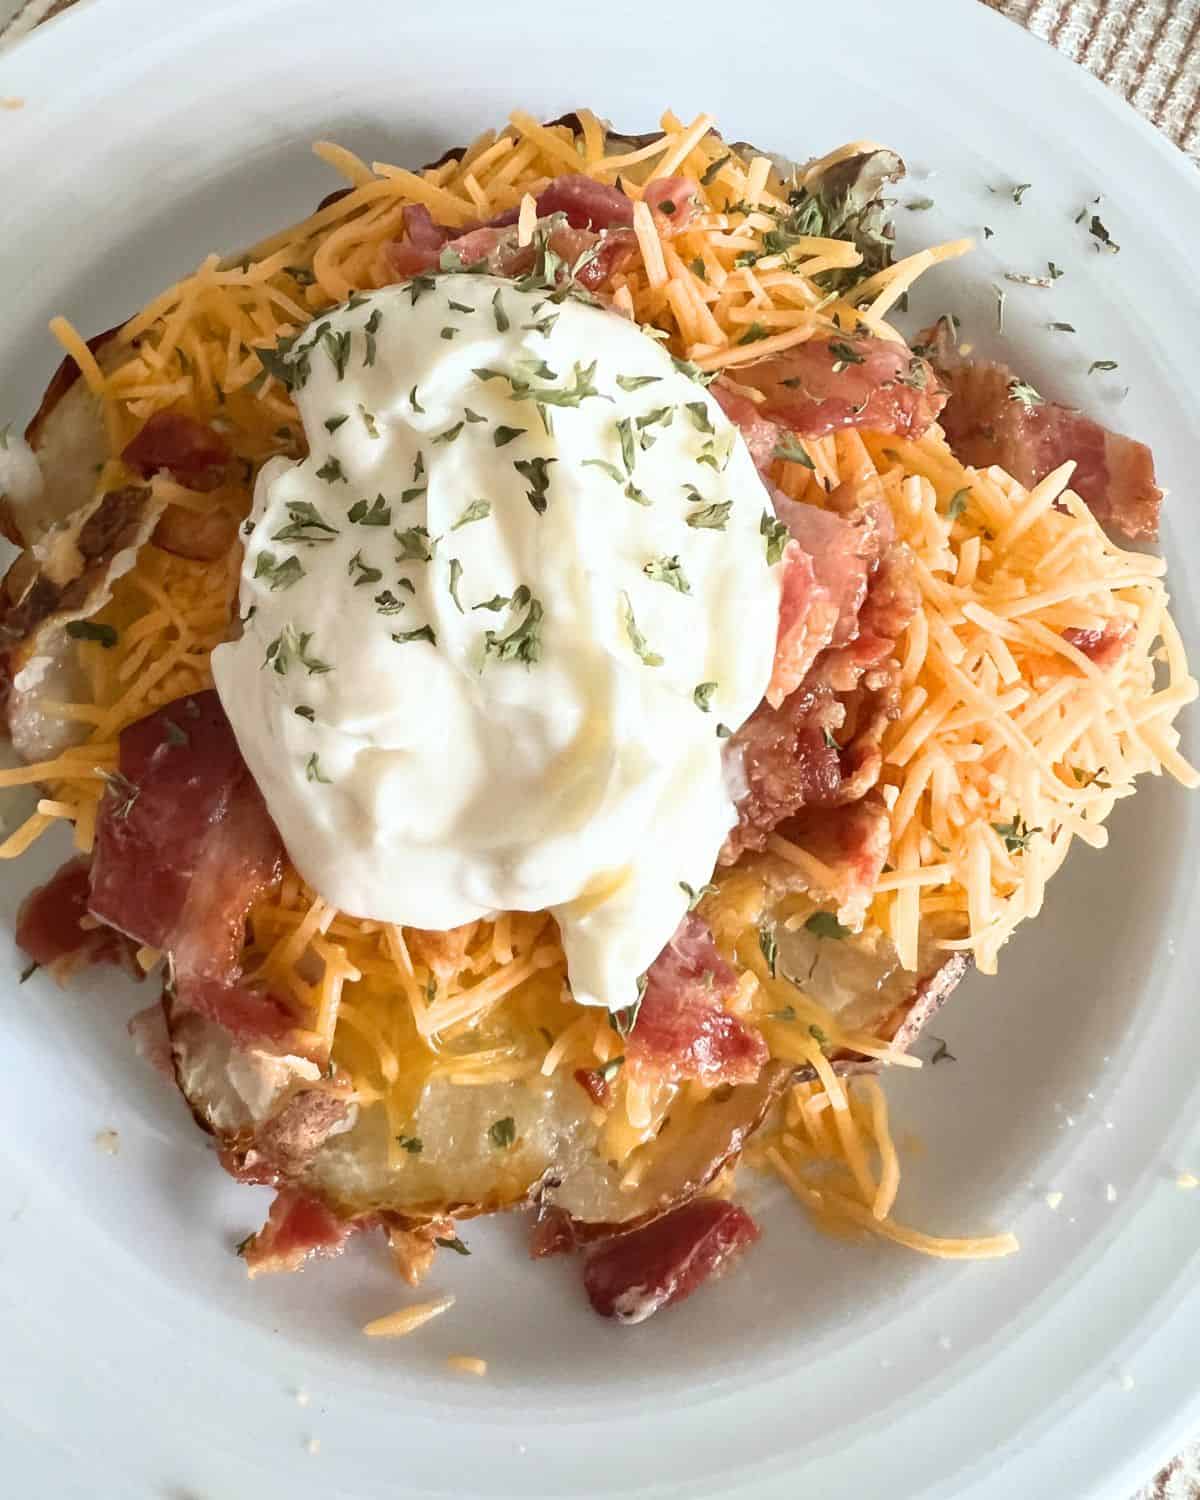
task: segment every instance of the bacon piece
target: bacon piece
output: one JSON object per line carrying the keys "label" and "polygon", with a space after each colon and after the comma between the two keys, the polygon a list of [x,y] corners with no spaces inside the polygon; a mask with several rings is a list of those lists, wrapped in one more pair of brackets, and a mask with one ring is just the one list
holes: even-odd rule
{"label": "bacon piece", "polygon": [[181,1004],[225,1028],[238,1043],[286,1042],[297,1027],[297,1022],[283,1001],[268,991],[225,979],[183,974],[176,979],[175,994]]}
{"label": "bacon piece", "polygon": [[[384,251],[386,272],[401,280],[438,268],[444,250],[453,252],[465,266],[484,265],[489,273],[513,279],[531,270],[537,253],[532,245],[519,246],[513,228],[515,213],[501,217],[508,222],[483,224],[464,232],[435,248],[415,249],[409,240],[389,241]],[[549,234],[549,248],[571,268],[589,251],[595,249],[595,255],[581,266],[575,279],[580,286],[592,291],[600,290],[631,252],[635,242],[631,231],[621,229],[607,230],[598,235],[587,229],[559,223]]]}
{"label": "bacon piece", "polygon": [[298,1270],[312,1253],[328,1256],[340,1253],[349,1237],[357,1230],[375,1225],[373,1219],[348,1220],[340,1218],[319,1201],[296,1190],[285,1188],[277,1193],[264,1226],[239,1247],[239,1253],[245,1261],[249,1275]]}
{"label": "bacon piece", "polygon": [[816,577],[813,558],[793,539],[785,548],[776,649],[771,679],[765,695],[767,703],[777,708],[783,700],[800,686],[820,651],[830,644],[839,620],[839,608]]}
{"label": "bacon piece", "polygon": [[1052,401],[1033,406],[1012,398],[1013,372],[1003,364],[961,361],[951,331],[940,323],[935,331],[922,336],[930,340],[940,376],[949,388],[949,400],[941,420],[948,442],[960,461],[976,468],[999,465],[1029,488],[1070,458],[1077,464],[1069,485],[1105,527],[1136,541],[1157,539],[1162,492],[1156,484],[1153,454],[1145,444],[1111,431],[1085,415]]}
{"label": "bacon piece", "polygon": [[122,452],[122,461],[148,478],[157,471],[165,470],[179,483],[196,487],[196,480],[206,480],[212,471],[223,467],[232,455],[224,438],[210,427],[182,413],[166,410],[154,413]]}
{"label": "bacon piece", "polygon": [[860,615],[868,590],[868,582],[894,532],[883,504],[857,505],[850,496],[843,498],[844,513],[794,501],[777,491],[773,499],[777,516],[785,522],[793,539],[786,550],[776,657],[765,701],[775,708],[800,685],[823,648],[844,646],[860,632]]}
{"label": "bacon piece", "polygon": [[59,975],[93,963],[108,962],[124,967],[140,978],[143,973],[134,960],[134,950],[126,938],[104,926],[84,927],[80,925],[88,910],[90,861],[85,857],[76,857],[64,863],[49,881],[30,892],[19,907],[16,924],[16,942],[38,966],[53,967]]}
{"label": "bacon piece", "polygon": [[1131,621],[1111,621],[1102,629],[1068,627],[1061,631],[1062,638],[1077,649],[1099,667],[1105,669],[1115,665],[1132,641],[1137,631]]}
{"label": "bacon piece", "polygon": [[877,790],[870,791],[861,800],[833,808],[809,807],[779,825],[778,833],[820,861],[833,873],[834,879],[827,887],[810,881],[807,888],[817,901],[837,901],[839,921],[857,928],[864,919],[889,853],[891,841],[890,813]]}
{"label": "bacon piece", "polygon": [[571,228],[598,231],[632,226],[633,202],[617,188],[578,174],[566,174],[553,179],[536,198],[538,216],[543,218],[558,213],[565,213]]}
{"label": "bacon piece", "polygon": [[577,1068],[574,1073],[575,1080],[587,1095],[591,1102],[600,1107],[606,1108],[610,1105],[612,1096],[611,1086],[598,1068]]}
{"label": "bacon piece", "polygon": [[252,902],[279,879],[283,848],[259,791],[245,765],[216,693],[209,691],[171,703],[121,732],[119,748],[119,781],[109,786],[98,817],[90,906],[92,914],[142,944],[172,952],[177,976],[232,982],[238,977],[245,918]]}
{"label": "bacon piece", "polygon": [[652,209],[660,233],[674,234],[684,230],[695,215],[699,185],[692,179],[680,176],[655,179],[645,187],[642,200]]}
{"label": "bacon piece", "polygon": [[757,404],[747,396],[734,389],[725,377],[720,377],[710,386],[710,392],[720,405],[728,418],[738,427],[757,468],[764,471],[772,464],[782,433],[778,424],[766,418]]}
{"label": "bacon piece", "polygon": [[723,1008],[722,1002],[734,994],[738,977],[716,947],[709,925],[694,912],[685,915],[670,942],[647,971],[645,989],[634,1027],[626,1043],[626,1065],[637,1079],[677,1081],[693,1077],[709,1085],[754,1082],[768,1056],[763,1038]]}
{"label": "bacon piece", "polygon": [[574,1252],[578,1243],[573,1220],[563,1208],[542,1205],[539,1209],[530,1238],[529,1251],[531,1258],[538,1259],[553,1255]]}
{"label": "bacon piece", "polygon": [[802,437],[817,438],[843,428],[862,428],[917,439],[930,427],[947,399],[930,364],[897,342],[866,336],[814,338],[736,370],[738,383],[757,389],[765,397],[759,414]]}
{"label": "bacon piece", "polygon": [[439,263],[442,247],[455,235],[453,231],[435,223],[427,207],[423,205],[405,205],[403,211],[405,234],[403,239],[391,242],[389,249],[390,264],[397,277],[404,279],[437,267]]}
{"label": "bacon piece", "polygon": [[738,1205],[717,1198],[702,1198],[691,1201],[643,1227],[610,1240],[589,1256],[584,1269],[585,1290],[595,1312],[627,1325],[643,1322],[657,1311],[685,1299],[709,1279],[724,1272],[736,1256],[760,1237],[760,1229],[748,1213]]}
{"label": "bacon piece", "polygon": [[228,512],[216,509],[203,514],[172,504],[167,506],[154,531],[152,540],[155,545],[174,555],[198,561],[214,561],[224,556],[236,540],[238,528],[237,518]]}
{"label": "bacon piece", "polygon": [[824,651],[801,685],[775,708],[764,702],[729,740],[726,753],[732,774],[746,789],[737,801],[738,821],[720,854],[720,864],[732,864],[744,850],[765,848],[768,835],[786,819],[806,807],[836,807],[859,800],[877,783],[882,766],[881,738],[886,727],[899,713],[899,670],[892,657],[893,640],[866,633],[846,647]]}

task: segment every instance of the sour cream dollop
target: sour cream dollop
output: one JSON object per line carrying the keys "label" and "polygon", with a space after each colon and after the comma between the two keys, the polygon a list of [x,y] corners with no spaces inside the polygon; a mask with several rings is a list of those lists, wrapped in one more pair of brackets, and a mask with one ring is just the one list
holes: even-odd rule
{"label": "sour cream dollop", "polygon": [[722,771],[722,742],[760,702],[771,674],[781,589],[760,528],[771,503],[742,440],[708,393],[631,321],[571,298],[559,301],[490,276],[447,274],[380,291],[324,316],[286,353],[311,456],[266,463],[257,482],[240,588],[245,633],[213,654],[215,685],[297,870],[328,902],[356,916],[442,930],[505,910],[550,910],[559,921],[575,999],[617,1009],[637,999],[639,978],[668,941],[695,890],[708,880],[735,813]]}

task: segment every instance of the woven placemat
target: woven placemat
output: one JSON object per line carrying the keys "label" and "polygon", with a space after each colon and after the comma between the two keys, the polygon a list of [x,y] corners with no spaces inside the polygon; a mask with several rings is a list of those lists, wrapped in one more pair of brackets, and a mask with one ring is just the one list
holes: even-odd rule
{"label": "woven placemat", "polygon": [[[1016,21],[1089,70],[1118,92],[1200,165],[1200,0],[981,0],[992,9]],[[1200,1446],[1197,1442],[1166,1466],[1133,1500],[1200,1500]],[[45,20],[69,8],[77,0],[0,0],[0,46],[14,42]]]}
{"label": "woven placemat", "polygon": [[983,0],[991,8],[1021,23],[1112,87],[1200,164],[1200,0]]}

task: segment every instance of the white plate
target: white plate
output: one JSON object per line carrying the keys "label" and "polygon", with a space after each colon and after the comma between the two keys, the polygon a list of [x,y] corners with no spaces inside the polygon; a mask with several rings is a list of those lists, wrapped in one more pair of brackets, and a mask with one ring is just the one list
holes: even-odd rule
{"label": "white plate", "polygon": [[[38,978],[17,989],[18,956],[2,954],[5,1076],[0,1184],[0,1396],[4,1489],[35,1497],[512,1496],[940,1497],[999,1500],[1127,1495],[1199,1416],[1195,1353],[1200,1332],[1199,1201],[1173,1186],[1177,1170],[1200,1163],[1197,1107],[1200,801],[1156,783],[1116,817],[1108,856],[1077,854],[1038,924],[1005,952],[1002,978],[965,984],[941,1029],[959,1058],[893,1090],[901,1125],[924,1143],[908,1160],[902,1215],[946,1233],[1015,1227],[1025,1250],[1006,1262],[959,1267],[828,1242],[764,1187],[765,1243],[721,1286],[633,1332],[593,1318],[569,1262],[528,1263],[516,1221],[464,1229],[475,1256],[439,1262],[432,1290],[458,1292],[458,1308],[410,1342],[380,1347],[357,1336],[360,1322],[404,1300],[401,1287],[367,1248],[294,1277],[248,1284],[230,1249],[260,1219],[268,1195],[225,1180],[180,1104],[130,1057],[121,1024],[135,997],[111,976],[64,994]],[[1067,272],[1052,292],[1008,286],[1008,335],[1028,378],[1152,441],[1171,498],[1165,536],[1179,621],[1195,645],[1200,569],[1193,540],[1200,380],[1193,251],[1200,238],[1200,190],[1184,159],[1083,73],[976,3],[804,5],[732,16],[712,2],[513,9],[473,0],[446,7],[312,0],[108,0],[79,8],[0,60],[0,94],[27,102],[0,117],[3,412],[24,419],[56,360],[44,324],[58,310],[89,331],[115,323],[211,248],[233,249],[302,214],[334,183],[306,149],[320,135],[388,160],[420,163],[521,105],[547,116],[584,102],[630,129],[652,127],[661,108],[714,110],[726,131],[800,157],[862,135],[893,143],[916,169],[904,195],[934,197],[934,211],[897,214],[905,241],[994,227],[975,259],[928,278],[919,311],[957,310],[969,337],[994,345],[992,280],[1054,260]],[[1119,256],[1098,253],[1074,211],[1101,190]],[[488,1357],[486,1383],[451,1377],[443,1362],[454,1351]],[[0,884],[5,925],[32,875],[24,864]],[[1022,207],[987,189],[1031,181]],[[92,1137],[117,1129],[121,1154],[102,1155]],[[1120,360],[1118,375],[1085,377],[1095,358]],[[1077,337],[1043,332],[1050,317],[1076,324]]]}

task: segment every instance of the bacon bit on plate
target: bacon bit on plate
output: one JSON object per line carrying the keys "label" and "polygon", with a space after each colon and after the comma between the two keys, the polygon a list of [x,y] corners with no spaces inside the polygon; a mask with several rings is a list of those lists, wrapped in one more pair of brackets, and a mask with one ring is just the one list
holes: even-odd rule
{"label": "bacon bit on plate", "polygon": [[296,1190],[288,1188],[277,1192],[264,1227],[237,1247],[250,1275],[295,1271],[311,1254],[334,1255],[340,1253],[349,1237],[360,1228],[373,1227],[374,1220],[347,1220],[339,1218],[320,1202]]}
{"label": "bacon bit on plate", "polygon": [[542,1204],[539,1208],[530,1239],[529,1251],[531,1258],[538,1259],[553,1255],[573,1252],[579,1246],[573,1221],[565,1209]]}
{"label": "bacon bit on plate", "polygon": [[661,1309],[683,1300],[709,1279],[724,1272],[737,1255],[760,1237],[760,1230],[749,1214],[738,1205],[716,1198],[702,1198],[684,1205],[643,1227],[610,1240],[589,1256],[584,1269],[585,1290],[595,1312],[625,1324],[639,1324]]}

